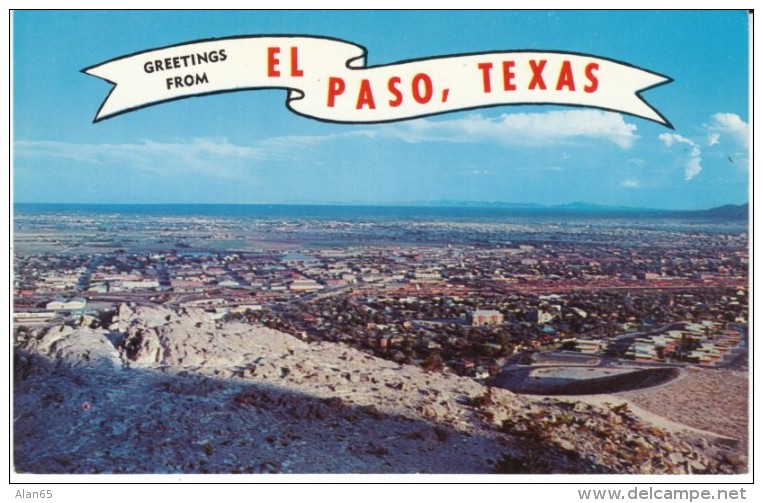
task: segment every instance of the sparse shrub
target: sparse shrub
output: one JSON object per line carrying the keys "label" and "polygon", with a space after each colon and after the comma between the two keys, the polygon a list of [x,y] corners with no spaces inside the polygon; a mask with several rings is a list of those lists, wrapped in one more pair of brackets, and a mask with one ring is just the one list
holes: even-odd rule
{"label": "sparse shrub", "polygon": [[516,436],[519,436],[528,440],[542,442],[549,440],[551,433],[550,424],[543,420],[543,415],[541,412],[527,416],[522,416],[517,420],[510,418],[503,421],[500,428],[500,431]]}
{"label": "sparse shrub", "polygon": [[555,416],[557,417],[553,424],[557,425],[572,425],[575,421],[575,416],[569,412],[565,411]]}
{"label": "sparse shrub", "polygon": [[441,369],[443,364],[443,359],[439,353],[432,353],[426,358],[422,364],[423,369],[429,372],[436,371]]}
{"label": "sparse shrub", "polygon": [[470,403],[473,407],[478,408],[484,408],[495,404],[494,400],[492,387],[488,386],[482,395],[477,396],[470,399]]}
{"label": "sparse shrub", "polygon": [[495,415],[493,411],[489,410],[480,410],[479,414],[485,421],[489,423],[493,423],[494,421]]}
{"label": "sparse shrub", "polygon": [[498,461],[494,463],[493,473],[502,474],[534,474],[551,473],[553,468],[552,464],[548,461],[534,456],[528,456],[524,455],[518,456],[509,455],[504,453]]}
{"label": "sparse shrub", "polygon": [[434,432],[439,442],[443,442],[447,441],[450,436],[450,435],[447,429],[440,427],[434,427]]}
{"label": "sparse shrub", "polygon": [[614,412],[620,414],[625,414],[630,412],[629,407],[627,402],[622,402],[624,403],[614,406],[612,406],[611,409]]}

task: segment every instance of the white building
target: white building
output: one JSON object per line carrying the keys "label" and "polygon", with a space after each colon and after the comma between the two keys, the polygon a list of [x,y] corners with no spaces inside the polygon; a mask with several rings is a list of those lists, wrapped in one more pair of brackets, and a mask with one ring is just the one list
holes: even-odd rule
{"label": "white building", "polygon": [[84,309],[87,302],[84,298],[79,297],[77,298],[67,299],[61,298],[57,298],[50,302],[46,304],[46,309],[50,311]]}
{"label": "white building", "polygon": [[122,289],[145,289],[158,288],[159,284],[158,280],[139,280],[135,281],[123,281],[121,285]]}
{"label": "white building", "polygon": [[311,279],[298,279],[293,281],[290,285],[290,289],[293,291],[314,291],[323,290],[324,286]]}
{"label": "white building", "polygon": [[468,320],[473,326],[490,325],[499,325],[503,323],[504,319],[503,314],[496,310],[477,310],[468,314]]}

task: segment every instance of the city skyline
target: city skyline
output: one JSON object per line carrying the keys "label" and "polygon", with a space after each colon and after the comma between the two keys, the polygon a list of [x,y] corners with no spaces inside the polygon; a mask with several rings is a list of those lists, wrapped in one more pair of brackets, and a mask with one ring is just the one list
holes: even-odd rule
{"label": "city skyline", "polygon": [[[600,205],[679,209],[703,209],[749,201],[748,20],[746,11],[679,12],[537,12],[302,12],[298,11],[212,12],[126,12],[14,12],[13,186],[15,202],[87,203],[398,204],[445,200],[560,205],[581,201]],[[285,108],[286,90],[258,90],[181,100],[147,108],[94,124],[92,119],[111,86],[79,71],[121,55],[209,37],[285,33],[335,37],[365,46],[369,66],[449,54],[530,49],[577,52],[615,59],[671,77],[673,82],[644,92],[642,96],[674,125],[674,130],[643,119],[605,111],[551,106],[503,106],[387,124],[367,125],[329,124],[297,116]],[[98,24],[109,25],[109,31],[87,29]]]}

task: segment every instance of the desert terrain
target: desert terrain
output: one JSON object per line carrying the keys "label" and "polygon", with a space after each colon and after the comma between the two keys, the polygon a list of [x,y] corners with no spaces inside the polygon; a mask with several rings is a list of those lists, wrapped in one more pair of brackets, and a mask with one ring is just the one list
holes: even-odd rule
{"label": "desert terrain", "polygon": [[[484,385],[471,378],[433,372],[380,359],[333,342],[309,343],[267,328],[219,318],[202,310],[121,306],[108,327],[90,317],[25,333],[15,341],[13,407],[13,467],[18,473],[210,473],[255,474],[300,473],[662,473],[745,473],[748,465],[742,442],[729,442],[694,430],[662,428],[629,409],[628,403],[593,403],[548,397],[527,397]],[[630,401],[648,409],[672,392],[667,384],[651,395],[647,389],[623,394]],[[713,431],[711,418],[689,421],[676,406],[658,408],[672,419]],[[741,433],[741,423],[730,421],[723,434]],[[723,385],[743,387],[741,377]],[[709,380],[704,387],[711,390],[718,382]]]}

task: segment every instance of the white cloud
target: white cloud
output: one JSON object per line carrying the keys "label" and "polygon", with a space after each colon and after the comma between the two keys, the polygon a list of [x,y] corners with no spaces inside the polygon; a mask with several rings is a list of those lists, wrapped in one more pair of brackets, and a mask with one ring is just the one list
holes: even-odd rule
{"label": "white cloud", "polygon": [[129,165],[148,167],[163,162],[167,162],[161,169],[177,165],[189,164],[196,167],[208,161],[228,161],[233,159],[259,161],[272,157],[272,154],[260,148],[232,144],[223,138],[200,138],[185,142],[159,142],[148,140],[138,143],[111,144],[107,143],[93,144],[80,144],[55,141],[18,141],[14,144],[15,154],[21,157],[34,157],[69,160],[83,163],[100,164],[108,162],[121,162]]}
{"label": "white cloud", "polygon": [[701,159],[698,155],[696,156],[692,156],[687,162],[685,166],[685,180],[690,180],[696,176],[702,171],[701,163]]}
{"label": "white cloud", "polygon": [[638,180],[628,179],[621,182],[620,186],[626,188],[641,188],[641,184]]}
{"label": "white cloud", "polygon": [[568,110],[542,113],[505,114],[494,119],[476,115],[459,119],[435,121],[425,119],[358,129],[323,135],[281,136],[257,141],[247,145],[232,144],[225,138],[198,138],[186,141],[174,141],[164,142],[149,140],[131,143],[70,143],[58,141],[17,141],[14,145],[14,154],[19,158],[42,158],[74,162],[84,165],[117,165],[162,174],[206,174],[218,177],[239,178],[252,174],[246,168],[267,161],[293,161],[304,156],[304,149],[316,148],[328,142],[337,141],[390,138],[412,143],[433,142],[484,143],[527,146],[551,145],[583,139],[609,141],[623,148],[631,147],[637,137],[634,133],[637,126],[625,122],[620,114],[593,110]]}
{"label": "white cloud", "polygon": [[688,158],[684,167],[685,180],[690,180],[697,176],[702,171],[701,160],[701,149],[695,142],[676,133],[661,133],[658,138],[668,147],[678,144],[684,144],[689,146],[685,150],[688,156]]}
{"label": "white cloud", "polygon": [[738,145],[742,146],[746,149],[749,148],[749,125],[741,119],[739,115],[732,113],[717,113],[712,116],[712,122],[704,126],[709,132],[709,141],[710,145],[714,145],[729,137]]}
{"label": "white cloud", "polygon": [[492,172],[487,170],[474,168],[476,169],[471,169],[470,171],[466,172],[471,175],[478,175],[476,176],[483,175],[487,175],[492,174]]}
{"label": "white cloud", "polygon": [[395,137],[410,143],[430,142],[487,143],[528,146],[544,146],[584,139],[609,141],[623,148],[630,148],[637,138],[635,134],[637,126],[625,122],[620,114],[595,110],[567,110],[541,113],[526,113],[504,114],[496,118],[490,118],[479,115],[473,115],[463,118],[437,121],[429,119],[423,119],[387,126],[379,130],[380,135]]}
{"label": "white cloud", "polygon": [[242,145],[229,142],[227,138],[197,138],[185,141],[161,141],[147,140],[131,143],[70,143],[58,141],[33,141],[19,140],[14,143],[14,154],[17,158],[42,159],[75,163],[79,166],[105,167],[110,166],[167,176],[198,175],[244,182],[251,184],[258,182],[253,169],[267,162],[295,162],[309,157],[312,161],[319,157],[311,150],[333,141],[345,141],[355,138],[373,138],[376,133],[372,130],[353,129],[349,131],[324,135],[300,135],[273,137]]}
{"label": "white cloud", "polygon": [[351,138],[367,138],[372,139],[378,136],[374,130],[357,129],[338,133],[323,135],[292,135],[275,137],[262,140],[255,142],[257,146],[265,151],[272,153],[288,150],[294,150],[295,147],[305,147],[318,146],[327,142],[337,140],[345,140]]}

